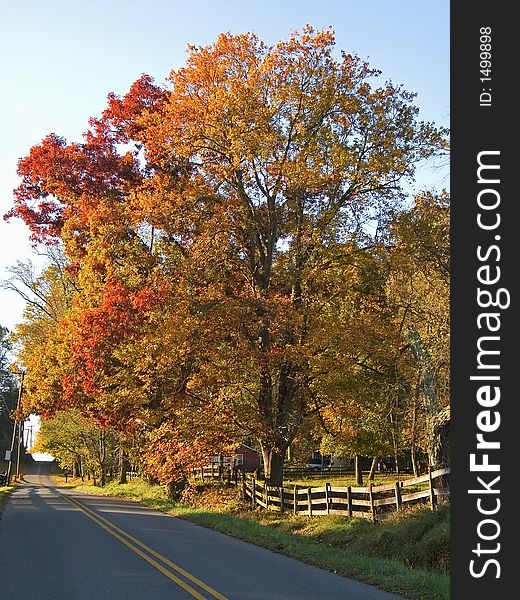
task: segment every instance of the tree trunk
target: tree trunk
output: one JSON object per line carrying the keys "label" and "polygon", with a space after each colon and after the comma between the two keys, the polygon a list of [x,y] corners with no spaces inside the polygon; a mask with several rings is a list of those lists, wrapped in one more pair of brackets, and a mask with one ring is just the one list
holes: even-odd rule
{"label": "tree trunk", "polygon": [[128,463],[128,459],[125,452],[121,450],[120,455],[120,463],[119,468],[120,466],[119,479],[119,484],[126,484],[127,482],[127,473],[129,465]]}
{"label": "tree trunk", "polygon": [[264,448],[262,445],[262,451],[264,462],[264,473],[266,482],[268,485],[280,487],[283,485],[283,471],[285,455],[286,450],[274,447],[268,448]]}
{"label": "tree trunk", "polygon": [[99,444],[98,457],[100,472],[100,483],[101,487],[105,487],[106,481],[105,464],[106,454],[105,433],[102,428],[99,433],[99,441],[98,439]]}
{"label": "tree trunk", "polygon": [[120,466],[119,480],[118,483],[121,484],[126,484],[127,482],[127,465],[126,461],[123,460]]}
{"label": "tree trunk", "polygon": [[[429,450],[429,461],[431,466],[436,469],[450,466],[450,408],[449,406],[438,413],[432,424],[432,438]],[[435,479],[435,486],[440,488],[444,487],[448,487],[448,478],[444,476]]]}
{"label": "tree trunk", "polygon": [[412,412],[411,437],[411,460],[414,476],[417,477],[419,473],[417,462],[416,451],[416,439],[417,417],[417,408],[421,389],[420,385],[421,379],[421,375],[419,371],[418,377],[415,388]]}
{"label": "tree trunk", "polygon": [[296,371],[291,364],[283,363],[279,368],[276,385],[270,372],[266,370],[261,374],[258,401],[258,408],[265,427],[269,434],[259,440],[261,445],[264,462],[264,470],[266,482],[272,486],[283,486],[283,470],[286,453],[297,432],[304,404],[301,398],[295,403],[298,389],[294,382]]}
{"label": "tree trunk", "polygon": [[75,468],[77,476],[81,477],[81,478],[83,482],[83,473],[81,460],[81,456],[78,456],[75,461]]}
{"label": "tree trunk", "polygon": [[397,418],[392,412],[390,415],[390,420],[393,426],[392,431],[392,438],[394,453],[395,468],[395,472],[398,478],[400,474],[399,468],[398,457],[399,453],[398,432]]}
{"label": "tree trunk", "polygon": [[448,407],[438,413],[438,415],[434,418],[432,426],[432,438],[429,451],[430,464],[434,468],[440,468],[450,466],[450,445],[449,441],[450,425],[450,408]]}
{"label": "tree trunk", "polygon": [[417,477],[419,473],[418,468],[417,461],[415,444],[412,443],[411,450],[410,448],[411,456],[411,462],[414,476]]}
{"label": "tree trunk", "polygon": [[363,477],[361,468],[360,463],[360,455],[356,454],[354,458],[355,472],[355,477],[356,483],[359,487],[363,485]]}
{"label": "tree trunk", "polygon": [[379,458],[378,456],[374,456],[372,462],[368,478],[370,480],[368,481],[373,481],[375,476],[376,466],[377,468],[377,463]]}
{"label": "tree trunk", "polygon": [[167,491],[169,499],[177,501],[181,498],[182,494],[188,483],[188,479],[182,479],[184,480],[172,481],[167,484]]}

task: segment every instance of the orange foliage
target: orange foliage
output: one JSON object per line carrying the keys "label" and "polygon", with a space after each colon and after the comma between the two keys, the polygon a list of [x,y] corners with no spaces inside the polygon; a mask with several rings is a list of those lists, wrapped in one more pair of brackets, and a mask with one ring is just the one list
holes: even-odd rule
{"label": "orange foliage", "polygon": [[[324,333],[338,327],[333,298],[348,295],[353,283],[340,273],[346,253],[358,244],[364,222],[377,218],[400,197],[400,180],[412,176],[417,161],[434,153],[443,144],[443,132],[418,121],[412,95],[389,83],[373,89],[367,80],[379,74],[352,53],[334,58],[334,32],[307,27],[270,48],[252,34],[221,34],[212,46],[190,47],[186,67],[172,72],[164,89],[144,74],[122,99],[112,94],[100,119],[92,119],[83,143],[69,144],[55,135],[49,136],[18,164],[22,181],[9,217],[22,217],[31,228],[34,241],[62,241],[81,289],[67,321],[59,323],[73,336],[63,379],[66,401],[87,404],[98,419],[127,425],[138,420],[157,431],[150,435],[150,468],[161,478],[173,477],[188,456],[201,457],[221,439],[239,435],[256,437],[266,456],[284,455],[317,398],[313,386],[317,365],[335,368],[325,356],[330,345]],[[193,424],[193,436],[183,434],[187,417],[183,409],[194,400],[206,410],[228,415],[216,436],[200,424]]]}

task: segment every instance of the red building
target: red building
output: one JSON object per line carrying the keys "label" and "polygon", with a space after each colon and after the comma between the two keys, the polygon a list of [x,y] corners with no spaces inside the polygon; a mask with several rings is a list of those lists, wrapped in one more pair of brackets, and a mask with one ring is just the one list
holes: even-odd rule
{"label": "red building", "polygon": [[247,472],[252,472],[261,469],[263,463],[262,456],[260,452],[244,444],[240,444],[235,451],[235,464]]}
{"label": "red building", "polygon": [[211,462],[215,464],[222,464],[225,468],[229,465],[237,466],[240,470],[244,470],[247,472],[252,472],[262,468],[263,462],[261,453],[253,448],[244,444],[238,444],[235,449],[235,453],[232,455],[221,457],[217,455],[212,457]]}

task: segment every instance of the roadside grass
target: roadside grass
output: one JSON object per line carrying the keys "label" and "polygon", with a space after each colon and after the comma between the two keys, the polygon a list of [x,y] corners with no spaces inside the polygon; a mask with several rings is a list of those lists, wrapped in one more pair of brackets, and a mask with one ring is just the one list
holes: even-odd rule
{"label": "roadside grass", "polygon": [[5,500],[7,496],[12,490],[14,486],[0,486],[0,517],[2,512]]}
{"label": "roadside grass", "polygon": [[[169,500],[165,486],[152,485],[136,478],[126,484],[108,483],[104,488],[69,478],[68,486],[82,492],[127,498],[156,509],[300,560],[404,596],[413,600],[449,600],[449,507],[445,504],[433,512],[423,506],[392,514],[383,521],[374,523],[365,519],[348,518],[336,515],[313,517],[277,513],[259,509],[253,510],[239,499],[236,488],[214,483],[192,486],[186,492],[181,503]],[[55,475],[55,480],[61,485],[62,477]]]}

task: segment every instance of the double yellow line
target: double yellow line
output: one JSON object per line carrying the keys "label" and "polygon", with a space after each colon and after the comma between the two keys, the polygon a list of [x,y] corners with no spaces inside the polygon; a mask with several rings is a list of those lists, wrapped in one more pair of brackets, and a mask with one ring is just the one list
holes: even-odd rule
{"label": "double yellow line", "polygon": [[[159,553],[88,508],[76,499],[66,494],[58,492],[59,495],[65,499],[110,534],[183,589],[190,595],[198,600],[208,600],[206,596],[202,594],[188,583],[174,574],[172,571],[176,572],[192,583],[209,594],[211,598],[219,600],[228,600],[227,598],[187,571]],[[163,563],[162,565],[152,557],[154,557]],[[165,564],[169,569],[164,566]]]}

